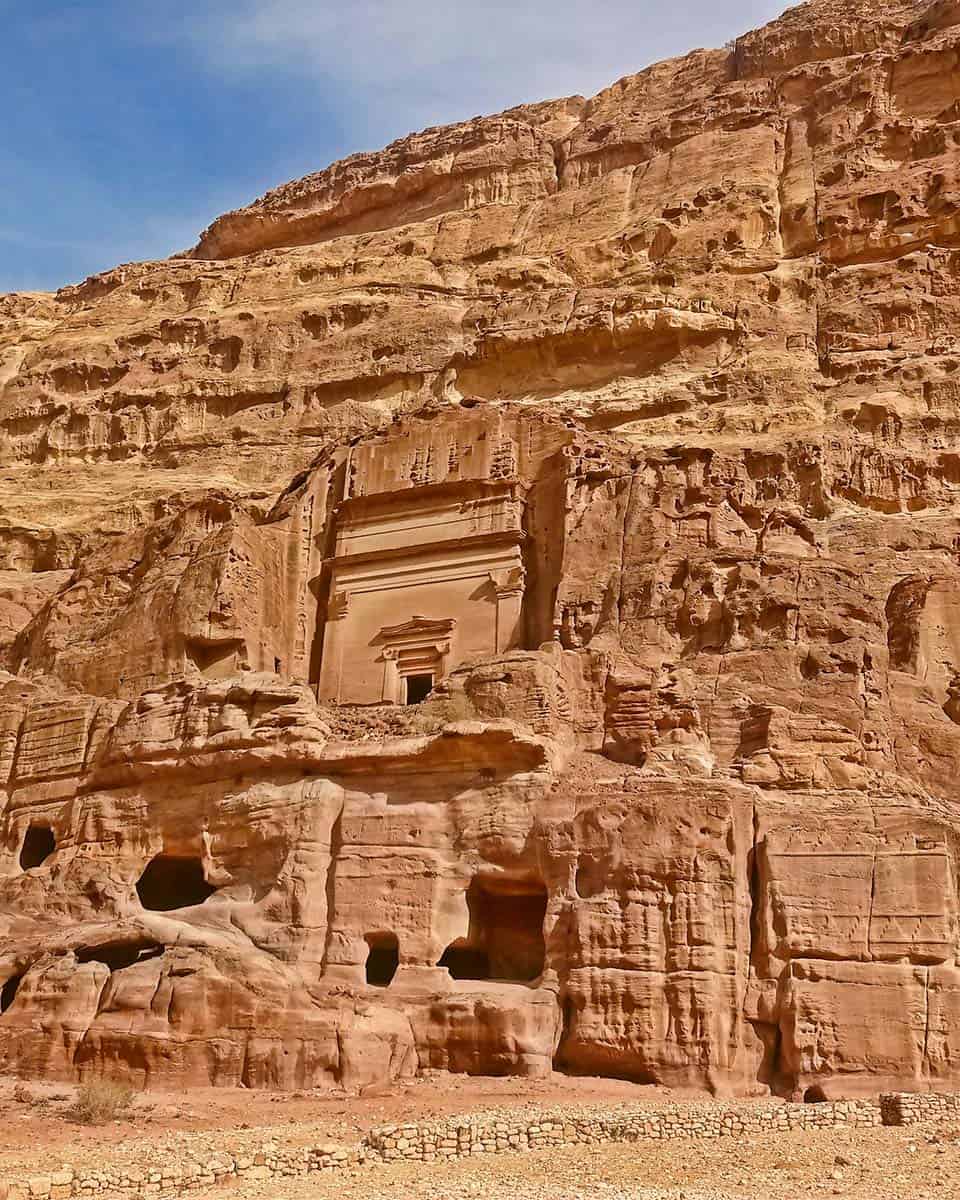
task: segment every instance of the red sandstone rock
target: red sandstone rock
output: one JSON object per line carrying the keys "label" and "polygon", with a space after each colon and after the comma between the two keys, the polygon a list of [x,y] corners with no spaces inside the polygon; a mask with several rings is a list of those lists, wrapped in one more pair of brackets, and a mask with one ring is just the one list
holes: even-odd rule
{"label": "red sandstone rock", "polygon": [[0,1066],[27,1075],[127,1074],[139,1082],[376,1087],[421,1068],[538,1075],[556,1066],[727,1092],[955,1088],[960,1071],[957,856],[960,823],[960,624],[956,437],[960,407],[960,9],[954,1],[826,0],[798,7],[724,51],[699,51],[627,78],[590,100],[566,99],[416,135],[284,187],[214,223],[187,257],[121,267],[56,294],[0,297],[0,641],[8,672],[0,689]]}

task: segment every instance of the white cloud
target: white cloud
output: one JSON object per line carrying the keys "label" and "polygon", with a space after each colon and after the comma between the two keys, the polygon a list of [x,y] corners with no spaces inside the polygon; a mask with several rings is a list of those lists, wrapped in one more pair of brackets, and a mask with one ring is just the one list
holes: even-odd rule
{"label": "white cloud", "polygon": [[672,5],[640,0],[520,0],[282,0],[237,0],[228,7],[212,0],[198,17],[188,17],[182,31],[218,70],[250,72],[283,69],[297,73],[304,87],[343,88],[345,104],[361,105],[369,118],[354,124],[391,125],[400,133],[418,123],[445,122],[523,102],[580,92],[588,95],[655,60],[702,46],[719,45],[732,36],[773,17],[783,5],[775,0],[675,0]]}
{"label": "white cloud", "polygon": [[[0,178],[17,180],[0,205],[0,288],[48,286],[129,260],[165,255],[190,244],[217,212],[248,202],[257,192],[326,165],[330,159],[363,148],[373,149],[414,129],[576,92],[588,95],[654,61],[701,46],[714,46],[775,16],[786,0],[456,0],[171,0],[161,5],[99,0],[106,68],[115,70],[120,48],[125,69],[147,71],[141,107],[117,114],[117,139],[153,145],[155,196],[149,186],[132,195],[118,143],[105,160],[67,154],[67,174],[55,154],[59,93],[42,89],[48,107],[38,106],[39,147],[0,146]],[[0,0],[0,14],[23,8],[29,45],[42,65],[52,49],[75,40],[81,46],[92,25],[88,6],[74,3],[53,12]],[[153,126],[150,98],[162,82],[186,151],[175,155],[178,187],[172,190],[164,165],[172,121]],[[223,140],[208,169],[201,150],[213,137]],[[181,105],[177,83],[189,75],[184,102],[204,106],[196,114]],[[252,116],[249,136],[243,140],[244,120]]]}

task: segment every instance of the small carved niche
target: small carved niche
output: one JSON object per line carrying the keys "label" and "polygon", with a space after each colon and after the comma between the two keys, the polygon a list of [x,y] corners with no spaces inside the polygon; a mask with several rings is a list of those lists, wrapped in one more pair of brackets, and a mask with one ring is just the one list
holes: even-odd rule
{"label": "small carved niche", "polygon": [[387,987],[392,982],[399,965],[399,943],[396,934],[388,932],[376,932],[365,935],[365,940],[369,948],[366,963],[366,980],[369,985],[379,987]]}
{"label": "small carved niche", "polygon": [[21,869],[25,871],[41,866],[56,850],[56,840],[53,830],[47,825],[31,824],[27,829],[21,849],[19,860]]}

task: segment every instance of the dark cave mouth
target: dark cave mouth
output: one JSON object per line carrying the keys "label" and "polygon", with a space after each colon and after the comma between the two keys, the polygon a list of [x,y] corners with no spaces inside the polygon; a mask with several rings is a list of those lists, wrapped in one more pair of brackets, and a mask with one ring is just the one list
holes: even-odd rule
{"label": "dark cave mouth", "polygon": [[542,975],[545,967],[546,949],[543,929],[548,899],[546,887],[539,881],[498,879],[478,877],[473,880],[468,890],[469,932],[467,937],[455,940],[446,948],[437,965],[446,968],[454,980],[531,983]]}
{"label": "dark cave mouth", "polygon": [[11,976],[7,979],[0,989],[0,1014],[7,1012],[15,1000],[19,987],[24,977],[22,973]]}
{"label": "dark cave mouth", "polygon": [[399,942],[396,934],[384,932],[366,934],[365,939],[369,948],[366,961],[365,974],[367,985],[384,988],[391,983],[399,966]]}
{"label": "dark cave mouth", "polygon": [[74,955],[78,963],[98,962],[108,967],[111,972],[122,970],[141,962],[160,957],[165,953],[165,947],[160,943],[142,941],[135,941],[106,943],[91,947],[83,947],[75,950]]}
{"label": "dark cave mouth", "polygon": [[142,908],[152,911],[166,912],[202,904],[218,890],[206,881],[202,860],[195,856],[180,856],[161,854],[152,859],[148,864],[137,883],[136,889]]}
{"label": "dark cave mouth", "polygon": [[56,850],[56,839],[53,829],[46,825],[38,824],[31,824],[26,831],[19,856],[19,864],[23,871],[34,869],[42,865]]}

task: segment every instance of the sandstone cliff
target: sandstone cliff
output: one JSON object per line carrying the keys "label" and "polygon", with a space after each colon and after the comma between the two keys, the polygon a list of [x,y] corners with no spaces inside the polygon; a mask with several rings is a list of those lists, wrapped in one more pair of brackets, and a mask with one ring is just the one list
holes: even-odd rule
{"label": "sandstone cliff", "polygon": [[25,1075],[127,1074],[139,1081],[360,1087],[428,1067],[486,1073],[598,1072],[725,1091],[841,1096],[886,1088],[956,1088],[960,1077],[958,878],[960,722],[960,1],[813,0],[723,50],[695,52],[624,79],[592,99],[572,97],[418,134],[285,186],[214,222],[187,256],[124,266],[54,294],[0,296],[0,789],[0,1065]]}

